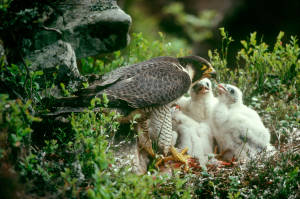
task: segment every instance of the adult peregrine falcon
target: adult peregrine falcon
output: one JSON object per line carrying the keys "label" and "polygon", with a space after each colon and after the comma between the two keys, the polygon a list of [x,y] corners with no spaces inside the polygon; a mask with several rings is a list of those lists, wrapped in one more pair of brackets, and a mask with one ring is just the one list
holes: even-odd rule
{"label": "adult peregrine falcon", "polygon": [[193,83],[205,77],[211,77],[216,72],[208,61],[198,56],[189,56],[177,58],[164,56],[151,59],[137,64],[121,67],[104,75],[100,81],[93,85],[78,92],[78,96],[73,97],[63,98],[59,101],[61,106],[89,106],[92,98],[97,97],[102,97],[104,92],[109,100],[109,106],[133,111],[137,110],[147,116],[148,121],[148,128],[151,139],[157,141],[158,149],[165,155],[169,154],[170,149],[173,153],[175,149],[171,147],[172,137],[173,136],[171,114],[171,104],[187,92]]}

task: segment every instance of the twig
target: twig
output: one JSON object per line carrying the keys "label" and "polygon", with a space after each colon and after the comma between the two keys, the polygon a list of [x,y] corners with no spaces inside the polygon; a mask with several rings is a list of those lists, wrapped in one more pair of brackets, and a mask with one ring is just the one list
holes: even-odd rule
{"label": "twig", "polygon": [[55,28],[45,27],[47,26],[42,26],[43,29],[49,31],[53,31],[57,33],[58,33],[61,37],[63,33],[59,30]]}
{"label": "twig", "polygon": [[25,66],[26,74],[27,72],[26,77],[24,84],[25,90],[26,94],[27,93],[26,89],[26,85],[29,77],[30,81],[30,99],[32,99],[32,78],[31,78],[29,69],[23,57],[23,56],[19,50],[18,48],[19,55],[20,53],[21,60],[24,66]]}
{"label": "twig", "polygon": [[[32,98],[32,80],[30,76],[30,72],[28,67],[24,59],[19,47],[16,48],[16,49],[18,53],[25,68],[27,75],[26,73],[26,78],[24,84],[25,93],[28,95],[26,88],[26,83],[27,85],[28,78],[30,78],[30,87],[31,85],[30,92],[30,98]],[[17,44],[17,42],[15,36],[12,32],[10,32],[12,36],[14,42]]]}

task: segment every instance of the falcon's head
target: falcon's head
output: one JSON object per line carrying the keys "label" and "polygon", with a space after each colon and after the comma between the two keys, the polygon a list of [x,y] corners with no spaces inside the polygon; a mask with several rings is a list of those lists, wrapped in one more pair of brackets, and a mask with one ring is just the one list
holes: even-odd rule
{"label": "falcon's head", "polygon": [[191,96],[193,96],[191,97],[204,95],[208,93],[212,90],[212,85],[211,81],[207,78],[205,78],[199,81],[194,84],[191,90]]}
{"label": "falcon's head", "polygon": [[211,78],[209,77],[215,78],[216,76],[216,72],[215,70],[209,62],[205,59],[201,57],[197,56],[188,56],[184,57],[178,58],[180,65],[182,65],[189,74],[193,83],[204,78]]}
{"label": "falcon's head", "polygon": [[241,104],[243,103],[242,98],[242,93],[240,89],[232,85],[228,84],[219,84],[217,90],[218,88],[219,98],[221,98],[223,102],[229,105],[232,104]]}

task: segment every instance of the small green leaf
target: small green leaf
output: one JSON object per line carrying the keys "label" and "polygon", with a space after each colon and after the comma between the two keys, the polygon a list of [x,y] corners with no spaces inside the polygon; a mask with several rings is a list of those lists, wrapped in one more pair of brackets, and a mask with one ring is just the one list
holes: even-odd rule
{"label": "small green leaf", "polygon": [[226,35],[224,27],[220,27],[222,28],[219,28],[221,36],[224,38],[226,38]]}
{"label": "small green leaf", "polygon": [[254,46],[256,45],[256,34],[258,33],[255,32],[253,33],[251,33],[250,36],[250,43],[253,47]]}
{"label": "small green leaf", "polygon": [[241,43],[245,49],[248,49],[248,45],[246,41],[245,40],[241,40]]}
{"label": "small green leaf", "polygon": [[45,73],[41,70],[37,71],[34,72],[35,75],[40,76],[44,74]]}

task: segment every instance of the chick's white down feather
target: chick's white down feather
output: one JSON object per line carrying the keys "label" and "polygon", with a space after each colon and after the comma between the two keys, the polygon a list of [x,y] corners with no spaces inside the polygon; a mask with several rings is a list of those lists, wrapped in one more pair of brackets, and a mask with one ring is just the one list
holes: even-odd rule
{"label": "chick's white down feather", "polygon": [[233,158],[243,159],[245,160],[254,156],[259,152],[265,149],[273,150],[273,148],[270,144],[270,134],[268,129],[264,125],[257,112],[243,104],[242,97],[242,92],[235,86],[227,84],[220,84],[218,88],[219,94],[218,99],[218,103],[213,110],[212,118],[213,132],[219,148],[222,153],[223,151],[223,159],[229,161]]}
{"label": "chick's white down feather", "polygon": [[173,121],[173,128],[178,134],[178,139],[177,143],[179,148],[188,148],[188,154],[196,158],[199,162],[201,166],[205,166],[208,160],[208,156],[213,153],[213,138],[210,126],[210,120],[213,107],[217,103],[217,99],[213,96],[211,83],[209,79],[205,78],[197,83],[192,87],[190,93],[192,97],[183,97],[176,103],[180,106],[180,110],[175,111],[172,115]]}
{"label": "chick's white down feather", "polygon": [[205,166],[208,160],[208,155],[213,153],[212,144],[213,141],[209,125],[204,122],[200,123],[196,121],[189,117],[179,110],[173,111],[173,125],[174,129],[172,129],[178,133],[177,147],[182,149],[188,147],[188,154],[195,158],[197,158],[201,166]]}
{"label": "chick's white down feather", "polygon": [[184,113],[195,120],[199,122],[207,121],[210,120],[214,106],[218,103],[218,101],[216,97],[214,97],[212,90],[212,85],[211,81],[207,78],[204,78],[193,86],[190,91],[190,97],[184,97],[184,96],[179,99],[177,103],[180,107],[183,113]]}

